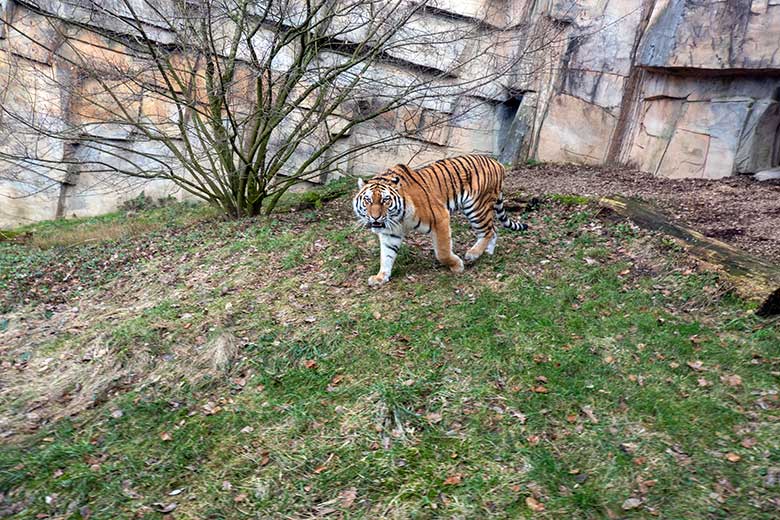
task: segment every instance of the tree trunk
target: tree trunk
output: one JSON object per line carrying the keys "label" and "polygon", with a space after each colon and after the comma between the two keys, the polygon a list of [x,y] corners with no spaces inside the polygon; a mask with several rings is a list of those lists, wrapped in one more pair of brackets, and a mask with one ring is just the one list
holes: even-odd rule
{"label": "tree trunk", "polygon": [[760,306],[756,313],[761,316],[780,314],[780,266],[758,258],[718,240],[707,237],[689,227],[672,222],[669,217],[650,205],[621,196],[603,197],[599,202],[602,207],[608,208],[636,223],[639,227],[663,232],[674,237],[680,241],[692,256],[713,267],[733,284],[737,294],[744,299],[758,302]]}

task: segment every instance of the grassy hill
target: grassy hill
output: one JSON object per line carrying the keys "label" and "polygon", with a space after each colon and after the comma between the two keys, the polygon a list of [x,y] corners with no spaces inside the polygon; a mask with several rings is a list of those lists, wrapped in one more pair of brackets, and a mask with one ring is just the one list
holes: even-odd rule
{"label": "grassy hill", "polygon": [[[0,243],[0,516],[15,518],[509,518],[776,518],[780,507],[780,337],[777,324],[757,319],[713,274],[699,271],[673,243],[640,231],[576,199],[553,197],[525,216],[532,229],[523,235],[502,231],[496,251],[456,276],[436,264],[427,236],[414,236],[402,249],[391,284],[372,290],[365,282],[378,266],[378,247],[372,234],[356,227],[347,198],[261,220],[226,223],[204,208],[172,206],[134,214],[34,225],[25,241]],[[460,220],[453,238],[461,254],[474,239]]]}

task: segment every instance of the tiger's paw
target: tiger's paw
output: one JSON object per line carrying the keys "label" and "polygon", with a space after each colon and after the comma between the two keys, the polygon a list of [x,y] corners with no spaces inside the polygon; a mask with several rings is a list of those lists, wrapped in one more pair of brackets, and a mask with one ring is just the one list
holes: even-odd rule
{"label": "tiger's paw", "polygon": [[464,271],[464,263],[459,257],[455,256],[455,262],[449,265],[450,270],[454,273],[460,273]]}
{"label": "tiger's paw", "polygon": [[385,277],[382,273],[368,277],[368,285],[371,287],[375,287],[383,285],[389,281],[389,276]]}
{"label": "tiger's paw", "polygon": [[468,250],[464,256],[465,261],[468,262],[474,262],[482,255],[469,251]]}

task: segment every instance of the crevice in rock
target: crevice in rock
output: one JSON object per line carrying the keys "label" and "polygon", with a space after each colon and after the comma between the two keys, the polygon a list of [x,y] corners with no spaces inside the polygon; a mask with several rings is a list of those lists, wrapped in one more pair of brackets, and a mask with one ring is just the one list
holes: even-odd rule
{"label": "crevice in rock", "polygon": [[776,68],[750,68],[746,67],[736,68],[721,68],[717,69],[713,68],[687,67],[666,67],[636,66],[646,71],[681,77],[714,78],[727,78],[752,76],[755,77],[780,77],[780,69]]}
{"label": "crevice in rock", "polygon": [[656,0],[643,0],[642,14],[630,55],[631,66],[627,80],[625,81],[618,119],[612,135],[605,160],[606,164],[615,164],[623,147],[629,125],[631,108],[635,104],[643,71],[635,65],[637,52],[643,36],[649,24],[650,18],[654,9]]}

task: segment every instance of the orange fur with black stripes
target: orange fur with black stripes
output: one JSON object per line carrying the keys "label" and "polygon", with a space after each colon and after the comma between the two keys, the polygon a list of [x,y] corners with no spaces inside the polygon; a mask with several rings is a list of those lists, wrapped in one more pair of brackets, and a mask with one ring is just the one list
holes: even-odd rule
{"label": "orange fur with black stripes", "polygon": [[450,215],[458,209],[465,214],[477,236],[477,241],[465,254],[466,261],[474,261],[485,252],[493,253],[497,238],[496,220],[504,227],[514,230],[526,230],[527,225],[509,220],[503,207],[502,191],[505,169],[498,161],[484,155],[466,155],[458,157],[440,160],[416,170],[400,164],[366,181],[358,180],[359,191],[353,200],[353,209],[360,222],[380,237],[380,269],[378,274],[369,278],[369,285],[378,285],[389,281],[394,261],[405,235],[413,230],[431,234],[436,258],[454,272],[463,271],[463,261],[452,251]]}

